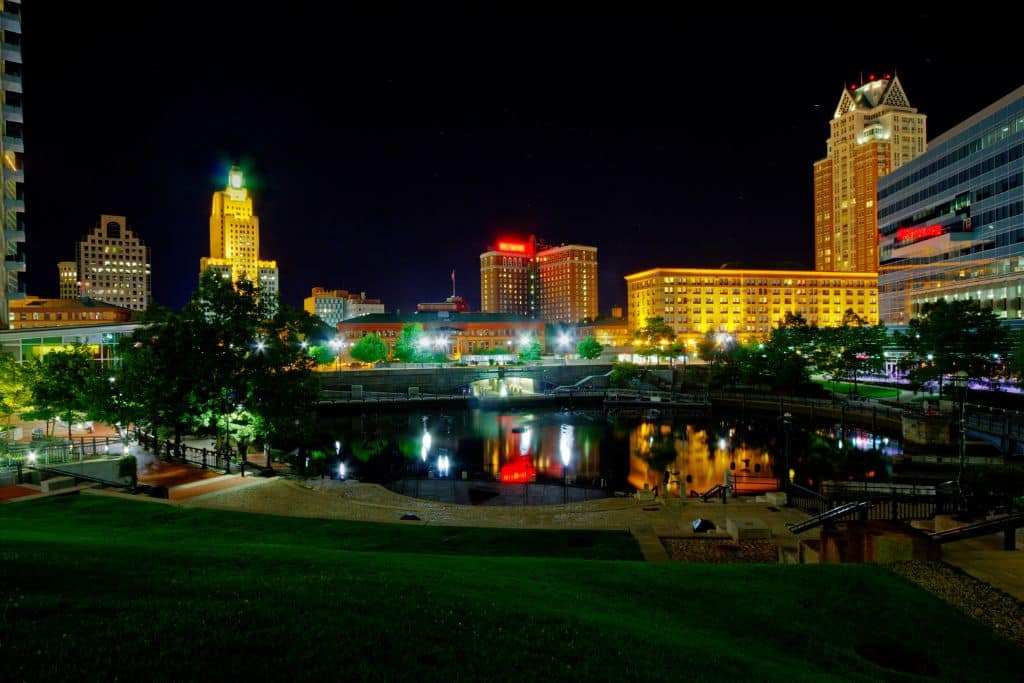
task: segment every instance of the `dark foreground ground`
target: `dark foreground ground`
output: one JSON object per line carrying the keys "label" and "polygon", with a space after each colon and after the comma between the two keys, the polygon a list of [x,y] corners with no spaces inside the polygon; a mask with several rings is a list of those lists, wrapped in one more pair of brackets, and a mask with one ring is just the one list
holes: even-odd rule
{"label": "dark foreground ground", "polygon": [[0,680],[191,680],[198,679],[545,680],[952,680],[1019,681],[1024,670],[1024,651],[898,576],[876,566],[719,565],[641,562],[634,540],[625,533],[516,531],[368,524],[228,513],[81,495],[0,506]]}

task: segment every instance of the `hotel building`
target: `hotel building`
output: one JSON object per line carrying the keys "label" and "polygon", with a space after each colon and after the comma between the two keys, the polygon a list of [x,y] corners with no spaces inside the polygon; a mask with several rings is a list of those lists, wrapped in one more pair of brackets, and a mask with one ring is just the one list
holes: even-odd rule
{"label": "hotel building", "polygon": [[500,241],[490,250],[480,255],[481,269],[481,308],[483,312],[508,313],[537,317],[545,321],[574,323],[586,318],[594,318],[598,315],[597,247],[573,244],[548,247],[532,236],[526,241]]}
{"label": "hotel building", "polygon": [[58,262],[61,300],[87,297],[137,311],[145,310],[151,299],[151,264],[150,251],[127,224],[124,216],[101,215],[99,224],[76,245],[76,262]]}
{"label": "hotel building", "polygon": [[879,245],[881,256],[879,283],[882,320],[888,324],[905,324],[918,314],[922,305],[939,299],[975,301],[1007,321],[1021,321],[1024,290],[1024,85],[930,142],[928,152],[879,181],[878,196]]}
{"label": "hotel building", "polygon": [[657,268],[625,276],[627,284],[629,330],[633,333],[645,325],[648,318],[661,317],[672,327],[680,338],[688,342],[700,339],[708,332],[733,334],[742,340],[764,337],[789,313],[802,315],[809,323],[824,327],[840,325],[846,311],[850,309],[873,325],[878,322],[877,273],[830,273],[811,271],[696,269],[686,268]]}
{"label": "hotel building", "polygon": [[210,256],[201,258],[200,271],[211,268],[231,279],[233,283],[242,278],[252,281],[262,295],[271,295],[271,301],[279,294],[279,281],[276,261],[261,260],[259,246],[259,218],[253,213],[253,201],[245,187],[244,176],[237,166],[233,166],[229,173],[229,181],[226,189],[214,193],[210,221]]}
{"label": "hotel building", "polygon": [[536,240],[532,235],[527,241],[500,241],[490,250],[480,254],[481,293],[481,311],[489,313],[507,313],[534,317],[537,313],[537,306],[539,282],[535,258]]}
{"label": "hotel building", "polygon": [[535,258],[538,266],[539,284],[538,310],[541,320],[573,323],[586,319],[596,318],[598,314],[597,247],[572,244],[548,248],[538,252]]}
{"label": "hotel building", "polygon": [[820,271],[873,272],[878,271],[876,184],[879,179],[924,153],[926,149],[926,117],[911,106],[898,78],[887,74],[877,79],[873,74],[865,84],[849,86],[842,94],[831,121],[826,157],[814,163],[814,207],[815,269]]}
{"label": "hotel building", "polygon": [[311,292],[311,296],[304,299],[304,310],[310,314],[318,316],[328,325],[335,327],[341,321],[360,316],[377,313],[384,314],[384,305],[379,299],[367,299],[365,292],[359,294],[351,293],[346,290],[326,290],[321,287],[314,287]]}
{"label": "hotel building", "polygon": [[24,245],[25,239],[24,204],[24,141],[22,100],[21,1],[4,0],[1,4],[0,56],[3,62],[0,68],[0,92],[3,98],[1,117],[3,129],[0,139],[0,156],[2,160],[2,191],[0,195],[0,212],[3,226],[0,235],[0,250],[3,254],[3,260],[0,264],[0,327],[5,328],[9,325],[9,302],[25,299],[25,289],[20,277],[26,270]]}

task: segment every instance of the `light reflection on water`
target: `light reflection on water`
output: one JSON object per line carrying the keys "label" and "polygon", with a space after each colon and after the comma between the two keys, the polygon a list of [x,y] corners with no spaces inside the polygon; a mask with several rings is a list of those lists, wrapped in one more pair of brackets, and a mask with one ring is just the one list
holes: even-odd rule
{"label": "light reflection on water", "polygon": [[[449,457],[451,476],[490,477],[509,483],[566,482],[587,486],[602,486],[618,490],[641,489],[646,485],[664,495],[678,496],[708,490],[731,472],[734,485],[749,492],[774,488],[773,456],[782,446],[779,424],[770,418],[754,421],[736,419],[714,420],[640,420],[625,422],[609,420],[601,412],[581,411],[570,412],[542,411],[507,413],[477,410],[442,415],[390,414],[335,419],[330,428],[341,433],[347,451],[363,462],[365,478],[383,477],[379,467],[374,475],[367,475],[371,462],[385,458],[390,447],[393,459],[387,476],[424,476],[441,453]],[[887,456],[900,452],[897,439],[887,443],[865,431],[850,428],[841,436],[823,428],[805,436],[820,443],[843,441],[849,456],[874,444]],[[809,484],[817,475],[800,469],[818,465],[811,459],[792,458],[791,465],[797,469],[797,480]]]}

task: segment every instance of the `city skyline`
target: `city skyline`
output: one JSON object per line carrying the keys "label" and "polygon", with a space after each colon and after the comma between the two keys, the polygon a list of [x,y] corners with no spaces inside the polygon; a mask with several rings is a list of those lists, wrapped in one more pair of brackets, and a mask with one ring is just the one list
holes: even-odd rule
{"label": "city skyline", "polygon": [[[372,292],[392,309],[410,313],[419,301],[444,299],[455,268],[458,293],[479,309],[478,256],[496,238],[534,233],[552,243],[591,243],[600,250],[601,313],[626,300],[624,274],[651,268],[678,266],[713,268],[725,262],[761,267],[813,268],[813,162],[822,156],[837,92],[872,69],[896,71],[933,137],[1021,84],[997,51],[946,53],[931,43],[942,27],[941,17],[908,16],[914,34],[893,48],[883,37],[867,38],[835,59],[808,59],[808,47],[821,40],[781,17],[735,26],[720,19],[681,25],[662,19],[541,24],[466,18],[433,27],[407,19],[382,23],[347,17],[321,22],[330,13],[301,8],[283,17],[213,7],[207,21],[187,21],[185,9],[169,3],[146,7],[78,7],[47,17],[31,4],[24,11],[26,165],[27,280],[30,295],[58,296],[53,271],[62,256],[54,245],[69,244],[98,213],[128,215],[153,249],[154,300],[176,309],[193,289],[208,233],[208,197],[223,186],[230,164],[240,162],[251,182],[264,250],[280,265],[283,300],[296,306],[317,285]],[[262,36],[279,48],[270,54],[235,55],[218,37],[229,28]],[[80,154],[82,133],[104,142],[101,155]]]}

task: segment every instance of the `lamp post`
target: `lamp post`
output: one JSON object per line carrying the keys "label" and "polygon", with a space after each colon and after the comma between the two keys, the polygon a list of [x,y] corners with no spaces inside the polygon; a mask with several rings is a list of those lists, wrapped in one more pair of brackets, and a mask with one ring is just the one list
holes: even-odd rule
{"label": "lamp post", "polygon": [[567,470],[572,458],[573,425],[568,424],[563,424],[560,431],[559,446],[559,450],[563,474],[563,504],[567,503]]}
{"label": "lamp post", "polygon": [[953,380],[958,392],[960,401],[959,422],[959,466],[957,480],[958,493],[961,499],[961,505],[964,501],[963,492],[963,480],[966,463],[966,435],[965,410],[969,380],[968,372],[961,370],[955,374]]}
{"label": "lamp post", "polygon": [[786,411],[783,416],[784,444],[782,462],[781,480],[783,492],[788,494],[790,479],[789,473],[790,467],[791,432],[792,428],[792,414]]}

